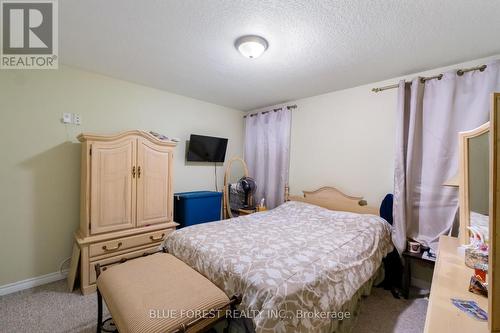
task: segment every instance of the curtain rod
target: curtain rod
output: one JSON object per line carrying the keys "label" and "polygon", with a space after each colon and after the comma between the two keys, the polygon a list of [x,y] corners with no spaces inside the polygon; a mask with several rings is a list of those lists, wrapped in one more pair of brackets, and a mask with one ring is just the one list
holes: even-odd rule
{"label": "curtain rod", "polygon": [[[281,108],[276,108],[271,110],[259,112],[253,113],[248,115],[248,114],[243,116],[243,118],[245,118],[249,116],[251,117],[255,116],[259,114],[264,114],[268,113],[272,111],[276,112],[283,109],[283,107],[279,107]],[[297,105],[295,104],[293,105],[289,105],[285,107],[289,110],[296,109],[297,107]]]}
{"label": "curtain rod", "polygon": [[[487,65],[480,65],[482,66],[470,67],[472,68],[458,69],[456,72],[457,75],[460,76],[464,75],[464,73],[472,71],[478,70],[482,73],[487,67]],[[376,93],[379,92],[386,90],[397,88],[399,87],[399,83],[382,87],[372,88],[372,91]],[[424,77],[420,78],[421,83],[424,83],[429,80],[436,79],[441,80],[443,76],[443,74],[433,76],[429,77]]]}

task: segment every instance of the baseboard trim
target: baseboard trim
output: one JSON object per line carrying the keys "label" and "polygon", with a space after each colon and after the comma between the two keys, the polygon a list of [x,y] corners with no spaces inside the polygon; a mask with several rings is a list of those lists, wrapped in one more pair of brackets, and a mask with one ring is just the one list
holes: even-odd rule
{"label": "baseboard trim", "polygon": [[422,290],[430,290],[431,286],[431,283],[425,280],[420,279],[412,277],[411,280],[411,285],[416,287]]}
{"label": "baseboard trim", "polygon": [[39,276],[0,286],[0,296],[2,296],[16,292],[46,284],[64,279],[67,277],[68,271],[69,270],[65,270],[61,272],[55,272],[44,275]]}

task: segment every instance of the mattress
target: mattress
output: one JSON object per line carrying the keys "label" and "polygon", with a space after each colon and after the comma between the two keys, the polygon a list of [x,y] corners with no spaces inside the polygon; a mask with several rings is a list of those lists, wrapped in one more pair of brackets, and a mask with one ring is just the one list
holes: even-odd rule
{"label": "mattress", "polygon": [[338,321],[344,314],[339,312],[364,284],[374,276],[381,264],[382,258],[392,250],[390,225],[380,217],[373,215],[362,215],[348,212],[332,211],[310,204],[291,201],[269,211],[217,222],[203,224],[181,229],[171,234],[164,243],[168,251],[205,276],[229,296],[239,293],[244,296],[239,308],[241,315],[252,320],[256,332],[333,332],[338,325]]}

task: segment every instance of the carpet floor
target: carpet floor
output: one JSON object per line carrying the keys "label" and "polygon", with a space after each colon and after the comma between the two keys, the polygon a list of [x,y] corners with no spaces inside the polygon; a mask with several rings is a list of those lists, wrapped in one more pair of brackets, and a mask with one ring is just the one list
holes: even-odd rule
{"label": "carpet floor", "polygon": [[[95,332],[97,304],[96,295],[83,296],[77,291],[68,294],[64,280],[0,297],[0,333],[14,332],[19,333],[48,332],[52,333],[63,332],[75,332],[80,333]],[[390,292],[375,287],[370,296],[362,300],[360,312],[354,333],[389,333],[393,332],[414,333],[423,331],[427,306],[427,299],[421,298],[406,300],[393,298]]]}

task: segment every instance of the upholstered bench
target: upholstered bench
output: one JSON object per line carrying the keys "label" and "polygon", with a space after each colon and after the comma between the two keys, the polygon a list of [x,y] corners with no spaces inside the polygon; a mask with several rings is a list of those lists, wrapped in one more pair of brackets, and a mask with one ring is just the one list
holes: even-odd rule
{"label": "upholstered bench", "polygon": [[224,293],[205,277],[172,255],[165,253],[158,253],[117,264],[104,266],[96,264],[98,304],[98,323],[97,332],[101,332],[103,327],[102,314],[102,298],[105,301],[117,329],[120,333],[153,332],[197,332],[206,330],[214,325],[226,316],[226,310],[233,309],[241,300],[240,296],[235,296],[230,299]]}

